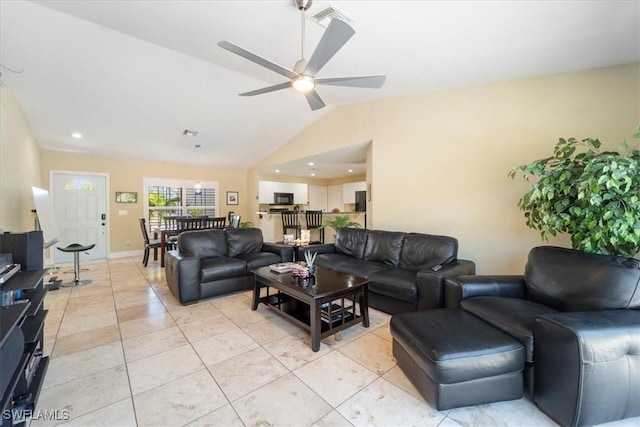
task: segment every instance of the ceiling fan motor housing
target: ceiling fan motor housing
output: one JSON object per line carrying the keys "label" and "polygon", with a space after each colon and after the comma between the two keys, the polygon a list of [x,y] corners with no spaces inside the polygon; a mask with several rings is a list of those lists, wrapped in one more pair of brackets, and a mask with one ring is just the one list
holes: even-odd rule
{"label": "ceiling fan motor housing", "polygon": [[294,3],[297,9],[303,11],[301,10],[307,11],[311,6],[313,2],[313,0],[294,0]]}

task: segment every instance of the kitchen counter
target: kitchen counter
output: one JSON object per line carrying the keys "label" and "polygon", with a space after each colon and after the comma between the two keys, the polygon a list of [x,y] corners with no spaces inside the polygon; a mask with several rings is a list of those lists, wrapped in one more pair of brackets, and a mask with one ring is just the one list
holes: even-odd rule
{"label": "kitchen counter", "polygon": [[[262,231],[264,242],[282,242],[284,236],[281,217],[281,212],[276,212],[258,211],[258,226]],[[325,218],[340,216],[349,216],[351,220],[360,224],[364,229],[366,212],[359,212],[352,211],[348,212],[339,212],[335,213],[329,212],[323,212],[323,223]],[[325,243],[334,243],[335,231],[330,227],[326,227],[325,232]],[[306,224],[305,217],[305,211],[299,211],[301,228],[305,229]],[[312,229],[311,234],[311,240],[318,240],[318,232]]]}

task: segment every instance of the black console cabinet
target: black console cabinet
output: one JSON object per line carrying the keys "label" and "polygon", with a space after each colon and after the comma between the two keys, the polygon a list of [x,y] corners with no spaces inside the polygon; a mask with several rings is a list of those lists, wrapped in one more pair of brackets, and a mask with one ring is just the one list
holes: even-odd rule
{"label": "black console cabinet", "polygon": [[[39,251],[39,260],[20,263],[24,268],[0,286],[0,292],[3,296],[3,303],[8,305],[0,307],[0,358],[1,362],[0,377],[0,426],[27,425],[30,415],[35,413],[36,405],[50,358],[42,356],[44,341],[44,323],[47,312],[43,306],[46,289],[43,282],[45,271],[42,267],[43,252]],[[0,234],[0,246],[3,252],[13,252],[7,246],[7,241]],[[33,234],[42,232],[24,233],[26,239],[33,239]],[[40,269],[26,270],[28,264],[31,268],[35,264]],[[11,235],[13,239],[20,235]]]}

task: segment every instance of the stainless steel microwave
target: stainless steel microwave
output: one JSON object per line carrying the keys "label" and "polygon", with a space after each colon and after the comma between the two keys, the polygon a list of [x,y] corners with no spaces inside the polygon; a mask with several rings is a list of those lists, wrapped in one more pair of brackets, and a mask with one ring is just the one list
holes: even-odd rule
{"label": "stainless steel microwave", "polygon": [[294,203],[294,194],[292,193],[287,193],[275,192],[274,195],[274,204],[279,205],[293,205]]}

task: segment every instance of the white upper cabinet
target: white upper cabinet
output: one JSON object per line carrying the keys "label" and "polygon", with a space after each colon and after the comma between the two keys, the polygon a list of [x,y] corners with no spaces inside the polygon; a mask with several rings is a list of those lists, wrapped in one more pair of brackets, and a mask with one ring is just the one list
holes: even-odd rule
{"label": "white upper cabinet", "polygon": [[286,191],[294,193],[294,204],[308,204],[308,185],[301,183],[294,183],[291,191]]}
{"label": "white upper cabinet", "polygon": [[355,204],[356,200],[355,199],[355,191],[366,191],[366,181],[358,182],[347,183],[343,184],[343,204]]}
{"label": "white upper cabinet", "polygon": [[294,204],[308,204],[308,185],[301,183],[273,182],[275,181],[259,181],[258,186],[258,198],[260,204],[274,204],[274,193],[278,192],[283,193],[294,193]]}

